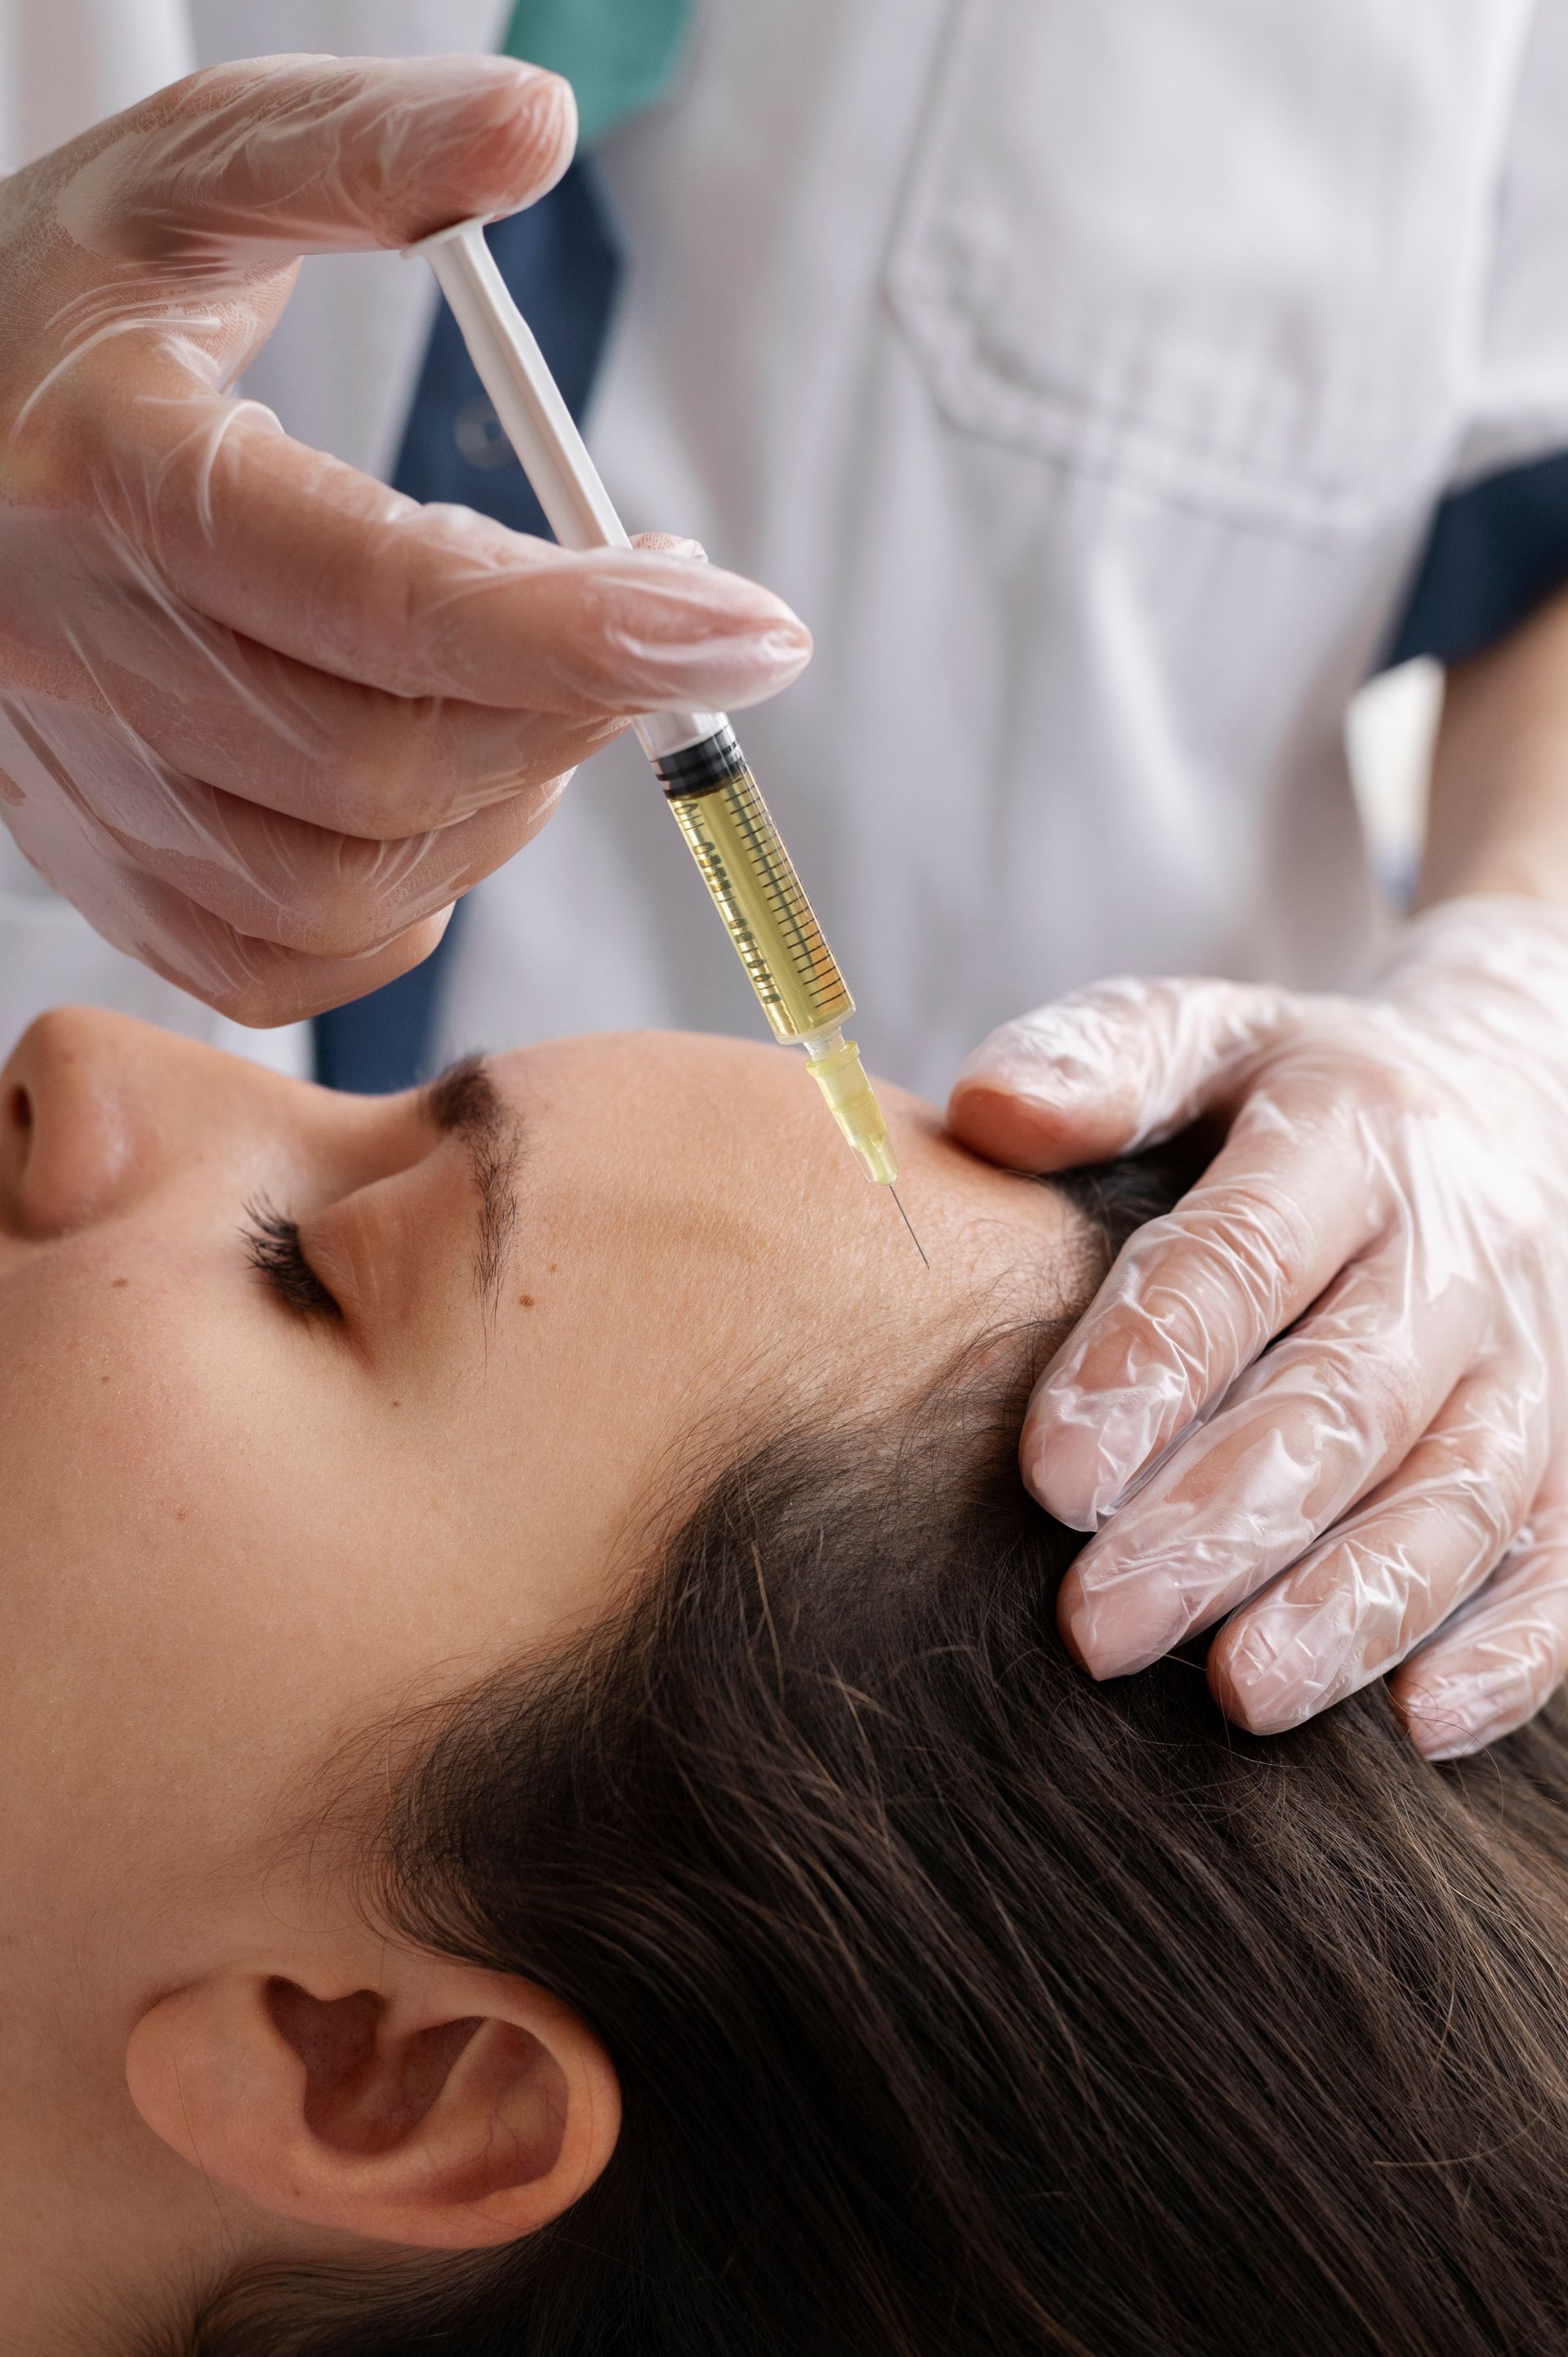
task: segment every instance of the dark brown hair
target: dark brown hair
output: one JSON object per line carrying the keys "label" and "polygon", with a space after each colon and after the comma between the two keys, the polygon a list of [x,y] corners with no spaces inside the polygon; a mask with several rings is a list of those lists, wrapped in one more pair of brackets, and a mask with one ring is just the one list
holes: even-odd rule
{"label": "dark brown hair", "polygon": [[234,2287],[187,2345],[206,2357],[1494,2357],[1568,2348],[1568,1743],[1552,1717],[1466,1770],[1423,1764],[1376,1688],[1288,1738],[1255,1743],[1219,1720],[1196,1654],[1099,1688],[1066,1660],[1052,1623],[1055,1586],[1078,1541],[1026,1501],[1014,1464],[1019,1404],[1047,1333],[981,1343],[919,1406],[886,1422],[774,1443],[716,1483],[628,1614],[541,1678],[499,1681],[463,1705],[398,1797],[381,1856],[385,1911],[405,1936],[553,1987],[595,2024],[623,2075],[625,2134],[606,2177],[555,2228],[504,2254],[436,2270],[381,2299],[320,2283]]}

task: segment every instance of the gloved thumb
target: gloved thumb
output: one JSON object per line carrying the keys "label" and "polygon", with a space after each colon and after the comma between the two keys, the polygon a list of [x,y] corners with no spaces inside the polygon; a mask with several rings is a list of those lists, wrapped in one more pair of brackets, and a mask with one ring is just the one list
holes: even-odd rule
{"label": "gloved thumb", "polygon": [[576,135],[576,106],[569,85],[556,76],[507,59],[476,55],[384,60],[291,56],[255,59],[196,74],[88,134],[76,149],[90,151],[60,189],[59,218],[79,246],[114,257],[162,263],[277,259],[314,252],[405,246],[459,220],[508,213],[545,194],[569,165]]}
{"label": "gloved thumb", "polygon": [[963,1066],[950,1097],[948,1116],[953,1134],[971,1149],[1004,1167],[1039,1172],[1073,1168],[1136,1150],[1175,1134],[1204,1112],[1226,1111],[1258,1050],[1277,1033],[1288,1003],[1280,992],[1206,979],[1145,981],[1130,977],[1066,996],[993,1032]]}

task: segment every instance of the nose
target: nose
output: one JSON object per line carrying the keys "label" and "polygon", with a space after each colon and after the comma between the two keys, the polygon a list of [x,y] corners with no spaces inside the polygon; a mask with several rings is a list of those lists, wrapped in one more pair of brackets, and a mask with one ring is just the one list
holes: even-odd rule
{"label": "nose", "polygon": [[91,1008],[62,1008],[38,1017],[24,1035],[0,1073],[0,1207],[11,1233],[41,1240],[58,1236],[108,1218],[149,1187],[215,1123],[229,1086],[225,1070],[233,1060],[131,1019]]}
{"label": "nose", "polygon": [[156,1061],[162,1036],[126,1020],[92,1009],[64,1008],[42,1016],[27,1030],[0,1073],[0,1195],[12,1232],[45,1239],[91,1223],[109,1214],[144,1171],[153,1128],[153,1099],[145,1069],[150,1052]]}
{"label": "nose", "polygon": [[362,1099],[338,1095],[135,1020],[93,1008],[67,1007],[35,1020],[0,1071],[0,1230],[15,1237],[46,1240],[92,1225],[171,1187],[182,1189],[181,1219],[197,1200],[220,1203],[225,1220],[246,1194],[282,1189],[304,1201],[329,1200],[406,1166],[432,1149],[434,1135],[416,1096]]}

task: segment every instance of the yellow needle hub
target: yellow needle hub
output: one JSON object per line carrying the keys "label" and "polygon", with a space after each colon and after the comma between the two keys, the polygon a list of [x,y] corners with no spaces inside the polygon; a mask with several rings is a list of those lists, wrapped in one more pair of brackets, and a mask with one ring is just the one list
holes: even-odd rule
{"label": "yellow needle hub", "polygon": [[866,1174],[874,1181],[891,1186],[897,1177],[897,1166],[880,1104],[865,1073],[855,1042],[839,1038],[822,1053],[813,1055],[808,1047],[808,1070],[814,1078],[840,1129]]}

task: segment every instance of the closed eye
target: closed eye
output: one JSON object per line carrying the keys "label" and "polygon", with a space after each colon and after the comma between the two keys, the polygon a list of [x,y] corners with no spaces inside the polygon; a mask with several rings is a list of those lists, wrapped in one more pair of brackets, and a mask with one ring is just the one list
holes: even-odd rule
{"label": "closed eye", "polygon": [[325,1318],[342,1323],[341,1306],[322,1282],[304,1254],[297,1223],[281,1213],[263,1198],[247,1205],[242,1232],[250,1262],[282,1305],[300,1318]]}

